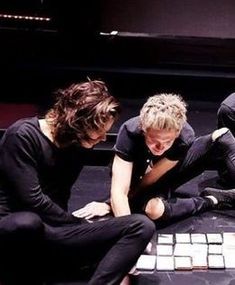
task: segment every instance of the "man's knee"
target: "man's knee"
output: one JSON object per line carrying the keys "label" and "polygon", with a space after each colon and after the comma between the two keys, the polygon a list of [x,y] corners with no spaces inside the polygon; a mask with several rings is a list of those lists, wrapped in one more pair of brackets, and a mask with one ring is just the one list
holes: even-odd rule
{"label": "man's knee", "polygon": [[[224,155],[224,154],[228,155],[230,160],[234,160],[235,156],[235,138],[230,130],[226,128],[221,128],[223,129],[219,129],[213,132],[214,135],[215,133],[215,145],[217,146],[221,153],[219,153]],[[212,138],[213,140],[213,136],[212,134]],[[225,158],[226,160],[226,157]]]}
{"label": "man's knee", "polygon": [[0,225],[0,249],[3,255],[7,258],[15,257],[15,255],[21,256],[23,251],[24,258],[28,260],[30,255],[36,252],[41,252],[43,239],[43,231],[44,227],[40,217],[33,213],[27,212],[17,212],[9,215],[2,219]]}
{"label": "man's knee", "polygon": [[129,216],[128,216],[132,221],[135,225],[137,223],[139,228],[140,228],[144,235],[145,234],[149,237],[150,235],[150,238],[153,234],[155,230],[155,226],[154,224],[149,218],[142,214],[133,214]]}
{"label": "man's knee", "polygon": [[[218,128],[227,127],[235,136],[235,109],[233,105],[228,105],[222,104],[218,110],[217,115],[217,122]],[[235,99],[235,92],[233,95],[234,98],[232,99]]]}
{"label": "man's knee", "polygon": [[229,129],[225,127],[218,129],[213,132],[212,135],[212,140],[215,141],[221,138],[225,133],[229,132]]}
{"label": "man's knee", "polygon": [[[235,183],[235,139],[231,131],[227,129],[227,131],[219,136],[217,138],[215,144],[216,149],[217,149],[219,165],[218,163],[218,170],[221,181],[224,187],[234,187]],[[227,128],[223,128],[218,130],[218,131],[223,129]]]}
{"label": "man's knee", "polygon": [[221,104],[221,105],[218,110],[217,115],[218,119],[222,122],[225,120],[223,119],[230,118],[232,116],[234,116],[235,110],[234,110],[230,107],[226,106],[228,105]]}
{"label": "man's knee", "polygon": [[43,228],[43,224],[40,218],[37,214],[29,212],[20,212],[12,214],[9,229],[11,232],[15,232],[20,233],[20,232],[25,233],[23,232],[32,233],[37,233],[41,232]]}
{"label": "man's knee", "polygon": [[165,207],[163,202],[162,199],[158,198],[151,198],[146,205],[145,210],[146,215],[150,218],[150,219],[155,220],[159,219],[163,214],[165,210]]}

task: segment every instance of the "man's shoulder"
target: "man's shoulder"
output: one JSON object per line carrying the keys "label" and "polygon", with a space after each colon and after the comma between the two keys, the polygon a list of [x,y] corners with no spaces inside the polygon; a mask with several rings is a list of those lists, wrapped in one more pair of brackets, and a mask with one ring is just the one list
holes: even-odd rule
{"label": "man's shoulder", "polygon": [[38,129],[38,122],[37,117],[32,117],[28,118],[23,118],[18,120],[8,127],[5,133],[5,136],[24,136],[33,132],[33,130]]}
{"label": "man's shoulder", "polygon": [[123,123],[120,129],[121,130],[125,129],[127,132],[134,135],[137,134],[137,135],[141,133],[140,120],[139,116],[135,116],[137,117],[133,117],[129,119]]}

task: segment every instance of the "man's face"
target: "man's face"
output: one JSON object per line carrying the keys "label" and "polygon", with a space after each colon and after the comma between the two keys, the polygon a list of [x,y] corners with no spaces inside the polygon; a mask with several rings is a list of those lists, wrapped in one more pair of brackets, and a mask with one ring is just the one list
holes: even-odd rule
{"label": "man's face", "polygon": [[99,130],[89,131],[87,134],[89,138],[85,140],[81,141],[81,146],[85,148],[91,148],[95,146],[97,144],[102,141],[106,141],[106,134],[111,128],[114,122],[114,119],[110,119],[105,125],[104,128],[103,128]]}
{"label": "man's face", "polygon": [[148,129],[144,134],[145,138],[145,142],[147,146],[153,155],[155,155],[160,156],[172,146],[175,140],[179,135],[179,132],[175,130],[167,130],[161,129],[163,130]]}

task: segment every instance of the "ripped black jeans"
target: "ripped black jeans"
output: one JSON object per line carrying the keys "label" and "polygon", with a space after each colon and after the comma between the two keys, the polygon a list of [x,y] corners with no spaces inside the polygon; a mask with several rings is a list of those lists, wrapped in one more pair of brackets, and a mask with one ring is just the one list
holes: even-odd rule
{"label": "ripped black jeans", "polygon": [[174,221],[184,217],[191,216],[214,207],[209,199],[200,196],[190,197],[190,192],[187,198],[175,196],[175,191],[178,187],[189,181],[206,170],[217,170],[220,177],[226,184],[228,189],[235,187],[235,139],[230,131],[228,131],[219,137],[213,142],[211,134],[199,137],[193,142],[184,159],[177,164],[178,165],[166,174],[157,182],[148,189],[144,190],[146,194],[140,193],[130,200],[130,206],[133,212],[143,212],[147,203],[151,198],[158,197],[162,199],[165,207],[165,211],[160,219],[167,221]]}

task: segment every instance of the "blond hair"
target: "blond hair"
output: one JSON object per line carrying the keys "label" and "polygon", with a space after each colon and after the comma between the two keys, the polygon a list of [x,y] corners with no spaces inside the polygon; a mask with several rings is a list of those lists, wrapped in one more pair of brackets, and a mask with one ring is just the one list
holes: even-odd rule
{"label": "blond hair", "polygon": [[181,131],[182,128],[186,121],[186,111],[187,111],[185,102],[180,95],[174,94],[166,94],[159,94],[149,97],[147,101],[143,106],[140,112],[140,117],[141,127],[144,132],[151,128],[152,129],[163,130],[161,129],[168,130],[172,130]]}

